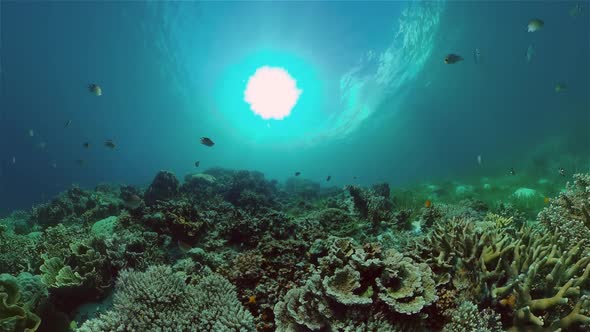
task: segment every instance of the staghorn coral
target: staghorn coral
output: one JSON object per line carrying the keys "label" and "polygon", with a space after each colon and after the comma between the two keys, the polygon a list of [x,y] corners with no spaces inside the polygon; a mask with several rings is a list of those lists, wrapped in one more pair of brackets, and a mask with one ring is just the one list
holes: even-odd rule
{"label": "staghorn coral", "polygon": [[117,289],[114,300],[113,308],[99,317],[85,322],[77,331],[83,332],[112,331],[216,331],[253,331],[252,316],[242,308],[236,298],[235,289],[228,281],[217,275],[212,275],[202,278],[196,286],[186,284],[182,274],[176,273],[168,266],[152,266],[145,272],[138,272],[131,270],[122,271],[117,282]]}
{"label": "staghorn coral", "polygon": [[545,327],[566,329],[583,324],[590,324],[590,317],[580,313],[580,309],[585,307],[589,304],[581,289],[587,286],[590,273],[590,255],[583,253],[579,244],[566,251],[561,251],[557,244],[560,234],[544,232],[538,229],[523,228],[519,232],[511,253],[512,260],[510,264],[505,259],[503,266],[504,271],[507,278],[505,283],[494,283],[492,287],[492,298],[499,300],[509,296],[516,297],[512,301],[514,308],[514,326],[520,326],[533,325]]}
{"label": "staghorn coral", "polygon": [[561,247],[568,249],[578,244],[585,250],[590,250],[590,174],[574,174],[574,184],[568,182],[565,191],[561,192],[557,198],[550,200],[550,205],[540,212],[538,217],[541,223],[545,225],[550,231],[558,231],[562,236],[558,241]]}
{"label": "staghorn coral", "polygon": [[511,215],[511,217],[507,217],[492,213],[488,213],[485,218],[485,220],[491,221],[497,228],[505,228],[510,227],[514,224],[514,219]]}
{"label": "staghorn coral", "polygon": [[345,317],[355,317],[358,323],[366,320],[373,315],[413,315],[436,300],[435,284],[431,269],[425,264],[419,264],[395,250],[381,251],[374,246],[359,247],[351,239],[341,238],[330,238],[325,245],[326,255],[318,259],[318,269],[308,278],[303,286],[292,289],[275,305],[275,319],[278,331],[295,331],[304,327],[311,330],[335,329],[352,323]]}

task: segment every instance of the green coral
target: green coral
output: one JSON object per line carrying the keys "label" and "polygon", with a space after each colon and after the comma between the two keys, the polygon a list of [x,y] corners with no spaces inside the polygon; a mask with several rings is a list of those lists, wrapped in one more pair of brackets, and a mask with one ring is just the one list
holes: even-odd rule
{"label": "green coral", "polygon": [[9,231],[5,225],[0,224],[0,273],[4,273],[17,274],[21,272],[33,270],[35,252],[34,248],[35,242],[32,238],[22,235],[15,234],[11,231]]}
{"label": "green coral", "polygon": [[63,288],[80,286],[83,281],[82,277],[78,273],[74,272],[70,266],[66,265],[63,260],[58,257],[51,257],[53,258],[44,257],[44,264],[40,268],[42,275],[42,280],[44,284],[51,288]]}
{"label": "green coral", "polygon": [[30,310],[32,309],[28,307],[21,301],[21,295],[17,278],[7,274],[0,274],[0,330],[4,332],[32,332],[36,331],[42,320]]}

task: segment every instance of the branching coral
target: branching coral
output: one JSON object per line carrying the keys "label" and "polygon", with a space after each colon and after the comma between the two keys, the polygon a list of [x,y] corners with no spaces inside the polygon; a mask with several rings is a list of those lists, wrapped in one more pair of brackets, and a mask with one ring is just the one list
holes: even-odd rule
{"label": "branching coral", "polygon": [[471,331],[484,332],[502,332],[503,330],[500,321],[500,315],[489,309],[485,309],[481,311],[478,308],[473,302],[463,302],[458,308],[447,311],[445,314],[451,318],[450,322],[443,327],[443,332]]}
{"label": "branching coral", "polygon": [[122,271],[118,279],[113,308],[99,317],[85,322],[78,331],[82,332],[113,331],[199,331],[222,332],[237,331],[244,332],[253,330],[252,316],[242,308],[236,298],[235,289],[228,281],[216,275],[206,276],[195,286],[186,284],[182,274],[174,273],[169,266],[152,266],[145,272],[136,272],[132,270]]}
{"label": "branching coral", "polygon": [[558,231],[561,237],[557,242],[564,248],[569,248],[579,244],[585,250],[590,250],[590,174],[576,174],[574,177],[574,184],[568,183],[565,190],[556,198],[551,200],[549,206],[542,210],[539,214],[539,220],[551,231]]}
{"label": "branching coral", "polygon": [[508,280],[503,286],[497,284],[492,291],[493,298],[500,299],[512,294],[515,296],[514,321],[515,326],[532,325],[566,329],[576,325],[590,323],[590,317],[580,314],[580,308],[588,304],[581,292],[582,288],[587,286],[590,273],[590,255],[582,254],[579,244],[566,251],[561,251],[556,243],[560,235],[540,232],[524,228],[520,232],[514,246],[511,264],[506,260],[503,264]]}
{"label": "branching coral", "polygon": [[6,226],[0,224],[0,273],[4,273],[17,274],[23,271],[30,271],[34,270],[35,249],[34,251],[35,242],[33,239],[24,235],[19,235],[7,230]]}

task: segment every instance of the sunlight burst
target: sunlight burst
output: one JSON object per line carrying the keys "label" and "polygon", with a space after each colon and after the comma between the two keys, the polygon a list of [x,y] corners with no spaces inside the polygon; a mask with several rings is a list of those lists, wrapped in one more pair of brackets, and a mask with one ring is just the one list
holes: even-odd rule
{"label": "sunlight burst", "polygon": [[302,92],[297,86],[296,80],[283,68],[277,67],[264,66],[257,69],[255,73],[249,79],[244,94],[244,100],[249,104],[252,111],[266,120],[272,119],[277,120],[281,120],[289,115],[296,104]]}

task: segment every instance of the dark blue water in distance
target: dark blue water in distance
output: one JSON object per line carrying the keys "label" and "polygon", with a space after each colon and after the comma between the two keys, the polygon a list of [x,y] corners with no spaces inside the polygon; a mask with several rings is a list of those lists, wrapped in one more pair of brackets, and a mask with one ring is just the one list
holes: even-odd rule
{"label": "dark blue water in distance", "polygon": [[[344,186],[354,178],[363,185],[387,180],[393,187],[431,181],[503,174],[511,167],[532,172],[554,174],[556,165],[587,172],[590,153],[589,19],[587,5],[578,17],[568,15],[574,2],[533,2],[459,1],[422,3],[325,1],[311,2],[49,2],[1,1],[0,190],[0,215],[45,201],[75,184],[89,189],[100,183],[147,185],[161,168],[175,172],[179,178],[195,170],[194,162],[200,159],[200,170],[212,167],[257,170],[281,182],[298,170],[305,178],[323,182],[327,174],[333,176],[329,185]],[[245,83],[257,67],[272,65],[285,68],[303,91],[290,116],[280,120],[265,120],[253,113],[243,97]],[[546,23],[541,31],[527,32],[528,20],[539,17]],[[448,66],[442,61],[449,52],[463,56],[464,61]],[[100,98],[90,93],[87,84],[98,83],[104,92]],[[212,149],[198,143],[201,136],[211,137],[216,144]],[[529,63],[524,55],[531,44],[536,52]],[[108,138],[117,143],[114,151],[102,145]],[[482,55],[479,63],[474,62],[473,53],[477,47]],[[537,157],[547,162],[536,168],[532,162]],[[568,86],[565,91],[555,92],[558,82]],[[483,165],[478,167],[476,156],[482,155]]]}

